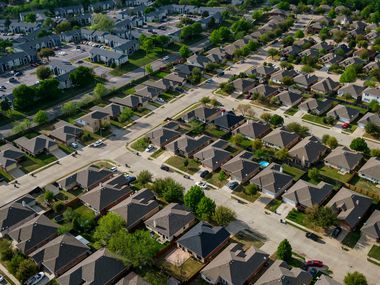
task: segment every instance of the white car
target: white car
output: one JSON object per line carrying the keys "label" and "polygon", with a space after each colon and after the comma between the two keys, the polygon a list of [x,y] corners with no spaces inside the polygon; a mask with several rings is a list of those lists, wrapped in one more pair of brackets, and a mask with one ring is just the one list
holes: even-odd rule
{"label": "white car", "polygon": [[103,143],[101,140],[99,140],[95,142],[91,145],[94,147],[98,147],[104,144]]}
{"label": "white car", "polygon": [[43,272],[40,272],[36,274],[30,278],[24,283],[27,285],[35,285],[43,279],[45,275]]}
{"label": "white car", "polygon": [[207,189],[208,186],[207,185],[205,182],[199,181],[200,182],[196,182],[195,185],[198,186],[203,189]]}
{"label": "white car", "polygon": [[78,144],[74,142],[71,143],[71,148],[72,146],[75,150],[76,149],[78,148]]}
{"label": "white car", "polygon": [[111,167],[110,170],[112,172],[116,172],[117,171],[117,167]]}
{"label": "white car", "polygon": [[162,103],[166,103],[164,99],[160,97],[159,96],[156,100],[157,102]]}
{"label": "white car", "polygon": [[0,282],[1,282],[5,280],[3,276],[1,274],[0,276]]}
{"label": "white car", "polygon": [[155,148],[151,145],[147,145],[149,146],[145,149],[145,152],[150,152]]}
{"label": "white car", "polygon": [[163,60],[168,60],[169,58],[169,56],[165,56],[164,55]]}

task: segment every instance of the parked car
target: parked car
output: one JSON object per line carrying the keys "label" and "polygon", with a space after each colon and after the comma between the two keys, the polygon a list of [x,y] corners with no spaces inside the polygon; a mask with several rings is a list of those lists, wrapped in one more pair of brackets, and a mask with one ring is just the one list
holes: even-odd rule
{"label": "parked car", "polygon": [[207,170],[205,170],[201,172],[200,175],[201,178],[204,178],[208,176],[210,172]]}
{"label": "parked car", "polygon": [[13,77],[12,77],[11,78],[10,77],[8,81],[10,82],[8,83],[18,83],[17,79]]}
{"label": "parked car", "polygon": [[58,223],[60,223],[64,221],[64,219],[63,215],[58,215],[54,217],[54,220]]}
{"label": "parked car", "polygon": [[314,241],[315,241],[319,240],[319,236],[313,233],[309,232],[308,232],[305,234],[306,238],[313,240]]}
{"label": "parked car", "polygon": [[7,89],[6,86],[2,85],[1,84],[0,89],[5,89],[3,90]]}
{"label": "parked car", "polygon": [[168,60],[169,58],[169,56],[165,56],[164,55],[163,60]]}
{"label": "parked car", "polygon": [[19,77],[22,76],[23,73],[20,71],[16,72],[14,74],[15,77]]}
{"label": "parked car", "polygon": [[135,180],[136,182],[136,177],[134,176],[127,175],[125,176],[128,184],[130,184],[134,182]]}
{"label": "parked car", "polygon": [[98,147],[104,144],[103,143],[101,140],[99,140],[90,145],[93,147]]}
{"label": "parked car", "polygon": [[348,123],[343,123],[342,126],[343,129],[345,129],[349,128],[350,124]]}
{"label": "parked car", "polygon": [[164,98],[159,97],[155,100],[158,102],[163,104],[167,102],[163,99]]}
{"label": "parked car", "polygon": [[229,182],[228,182],[227,186],[230,190],[234,190],[235,189],[239,186],[239,182],[235,181],[231,181]]}
{"label": "parked car", "polygon": [[318,271],[316,268],[311,268],[308,272],[314,277],[317,275]]}
{"label": "parked car", "polygon": [[145,152],[151,152],[154,148],[151,144],[149,145],[148,146],[145,150]]}
{"label": "parked car", "polygon": [[117,171],[117,167],[113,166],[115,167],[111,167],[109,170],[112,172],[116,172]]}
{"label": "parked car", "polygon": [[0,276],[0,282],[1,282],[5,280],[3,276],[1,274]]}
{"label": "parked car", "polygon": [[195,185],[198,186],[203,189],[207,189],[207,184],[205,182],[199,181],[200,182],[196,182]]}
{"label": "parked car", "polygon": [[46,275],[42,272],[40,272],[36,274],[30,278],[24,283],[27,285],[34,285],[41,281],[44,277]]}
{"label": "parked car", "polygon": [[161,165],[160,168],[162,170],[166,171],[170,171],[170,168],[169,167],[165,165]]}
{"label": "parked car", "polygon": [[338,226],[336,226],[332,232],[331,235],[333,238],[337,238],[341,232],[343,230]]}
{"label": "parked car", "polygon": [[308,267],[323,267],[324,265],[322,261],[318,260],[309,260],[304,264]]}
{"label": "parked car", "polygon": [[78,144],[74,142],[71,143],[71,148],[72,146],[75,150],[76,149],[78,148]]}

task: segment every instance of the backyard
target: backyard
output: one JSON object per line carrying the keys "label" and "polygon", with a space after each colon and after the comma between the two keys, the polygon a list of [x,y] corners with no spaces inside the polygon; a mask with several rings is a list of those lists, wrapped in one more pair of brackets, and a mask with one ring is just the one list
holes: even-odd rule
{"label": "backyard", "polygon": [[260,237],[249,229],[244,229],[246,230],[242,230],[235,234],[232,238],[233,241],[242,244],[245,249],[247,249],[253,246],[253,247],[257,249],[261,248],[264,244],[265,240],[263,237]]}
{"label": "backyard", "polygon": [[283,172],[288,174],[292,176],[293,176],[294,181],[298,181],[305,173],[304,171],[298,168],[290,166],[286,164],[282,164]]}
{"label": "backyard", "polygon": [[369,193],[362,193],[365,194],[370,195],[370,193],[375,193],[373,194],[380,195],[380,188],[378,187],[373,183],[372,183],[369,181],[359,177],[360,176],[356,176],[351,180],[351,184],[362,189],[363,190],[369,192]]}
{"label": "backyard", "polygon": [[353,174],[348,173],[344,174],[340,174],[336,169],[326,166],[323,166],[320,170],[320,174],[327,177],[332,179],[343,183],[347,183],[353,178]]}

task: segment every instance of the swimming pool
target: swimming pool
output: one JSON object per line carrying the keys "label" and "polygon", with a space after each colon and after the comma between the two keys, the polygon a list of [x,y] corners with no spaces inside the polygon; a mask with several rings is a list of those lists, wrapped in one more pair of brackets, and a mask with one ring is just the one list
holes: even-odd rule
{"label": "swimming pool", "polygon": [[269,162],[265,161],[260,161],[259,163],[260,167],[265,168],[269,165]]}

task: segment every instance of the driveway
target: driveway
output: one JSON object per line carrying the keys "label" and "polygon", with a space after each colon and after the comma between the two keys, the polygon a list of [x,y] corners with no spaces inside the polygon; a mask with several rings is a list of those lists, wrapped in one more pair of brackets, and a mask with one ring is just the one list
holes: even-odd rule
{"label": "driveway", "polygon": [[52,154],[58,159],[60,159],[68,155],[64,152],[64,151],[60,149],[57,149],[51,152],[51,154]]}
{"label": "driveway", "polygon": [[17,168],[14,169],[8,172],[9,174],[15,178],[18,178],[24,176],[25,174],[21,169]]}

